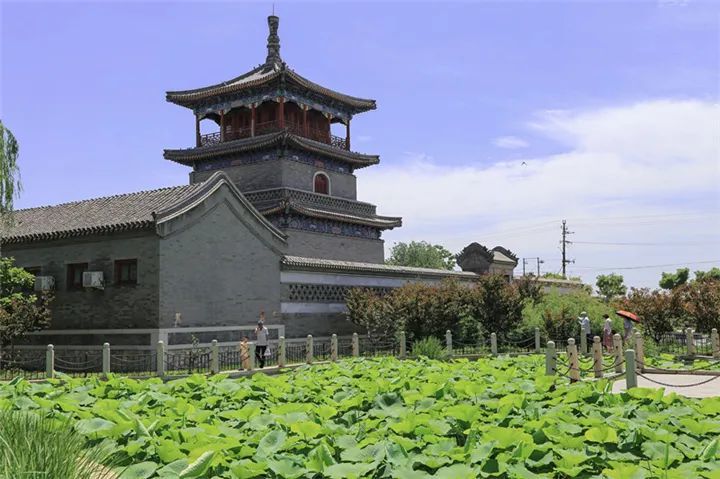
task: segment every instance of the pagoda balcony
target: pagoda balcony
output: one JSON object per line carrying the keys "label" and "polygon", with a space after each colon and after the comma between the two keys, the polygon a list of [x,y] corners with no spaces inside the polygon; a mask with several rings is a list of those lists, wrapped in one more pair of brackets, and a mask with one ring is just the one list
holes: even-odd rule
{"label": "pagoda balcony", "polygon": [[346,138],[339,137],[331,134],[328,130],[324,130],[305,127],[302,124],[285,121],[282,125],[278,120],[256,123],[254,130],[250,128],[233,129],[227,128],[224,133],[221,131],[205,134],[199,136],[199,141],[197,146],[208,146],[246,138],[284,131],[319,142],[324,143],[339,149],[345,150],[349,150],[349,143]]}

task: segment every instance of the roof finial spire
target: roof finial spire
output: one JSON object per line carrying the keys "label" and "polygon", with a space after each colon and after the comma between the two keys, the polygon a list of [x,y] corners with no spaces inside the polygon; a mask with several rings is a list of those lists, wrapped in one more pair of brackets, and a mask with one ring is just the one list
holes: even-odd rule
{"label": "roof finial spire", "polygon": [[268,17],[269,34],[267,42],[267,48],[268,52],[266,60],[266,64],[281,63],[280,50],[280,40],[277,33],[279,24],[279,18],[274,15],[274,3],[273,6],[273,15]]}

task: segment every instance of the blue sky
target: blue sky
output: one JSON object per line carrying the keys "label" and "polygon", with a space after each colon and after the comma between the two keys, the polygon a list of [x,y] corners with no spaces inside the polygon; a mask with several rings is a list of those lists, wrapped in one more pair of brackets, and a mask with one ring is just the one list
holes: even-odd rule
{"label": "blue sky", "polygon": [[[560,219],[567,218],[577,243],[571,249],[571,272],[590,282],[605,269],[641,266],[650,268],[619,270],[631,285],[654,286],[660,273],[684,262],[716,261],[689,266],[696,270],[720,265],[720,108],[720,9],[715,3],[671,0],[658,2],[606,3],[569,2],[383,3],[276,2],[283,60],[303,75],[332,89],[378,100],[378,109],[353,119],[353,149],[381,155],[381,165],[358,172],[359,199],[375,202],[383,214],[404,216],[405,227],[385,234],[386,242],[426,239],[458,251],[471,241],[507,246],[522,257],[543,257],[545,271],[558,271]],[[186,183],[188,170],[162,159],[162,148],[190,147],[194,140],[194,121],[190,112],[164,101],[164,91],[199,87],[232,78],[264,61],[270,3],[102,2],[5,2],[0,5],[0,116],[19,138],[24,191],[16,206],[27,207]],[[641,245],[598,245],[580,243],[645,243]]]}

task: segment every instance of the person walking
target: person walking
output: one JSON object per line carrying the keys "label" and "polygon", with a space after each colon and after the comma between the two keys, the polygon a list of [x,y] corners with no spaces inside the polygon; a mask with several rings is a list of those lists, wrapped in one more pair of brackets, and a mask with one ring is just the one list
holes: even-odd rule
{"label": "person walking", "polygon": [[607,352],[612,352],[613,348],[613,343],[612,322],[608,314],[603,315],[604,320],[603,333],[603,344]]}
{"label": "person walking", "polygon": [[580,323],[581,334],[584,334],[586,338],[588,344],[592,343],[590,320],[585,311],[583,311],[578,319]]}
{"label": "person walking", "polygon": [[266,356],[265,355],[268,345],[268,337],[269,331],[264,325],[262,319],[258,324],[254,331],[256,336],[256,344],[255,357],[259,368],[264,368]]}
{"label": "person walking", "polygon": [[628,344],[628,342],[632,337],[634,330],[634,326],[633,321],[626,317],[622,317],[624,318],[624,340],[625,344]]}

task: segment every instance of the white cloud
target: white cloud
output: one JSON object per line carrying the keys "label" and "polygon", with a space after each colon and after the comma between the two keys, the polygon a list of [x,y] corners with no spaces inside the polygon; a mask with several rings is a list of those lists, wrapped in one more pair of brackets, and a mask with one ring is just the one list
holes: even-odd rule
{"label": "white cloud", "polygon": [[500,147],[498,148],[513,149],[525,148],[529,145],[526,141],[518,137],[512,136],[505,136],[497,138],[493,141],[495,146]]}
{"label": "white cloud", "polygon": [[[378,204],[381,213],[403,215],[405,227],[385,235],[386,242],[420,239],[443,243],[456,252],[471,241],[479,241],[491,246],[502,243],[522,256],[543,256],[549,269],[559,269],[558,239],[561,219],[567,217],[576,241],[675,243],[672,247],[648,246],[641,248],[574,244],[570,251],[577,261],[571,268],[579,272],[585,271],[586,280],[592,281],[597,273],[581,268],[652,265],[720,258],[720,120],[720,105],[710,102],[658,100],[583,112],[549,111],[540,113],[531,125],[537,132],[567,145],[567,151],[554,155],[476,166],[468,159],[468,166],[447,166],[442,158],[431,158],[421,154],[409,154],[401,161],[359,172],[359,197]],[[626,273],[627,282],[651,286],[660,271],[631,270]],[[604,221],[600,218],[634,216],[643,218]],[[707,245],[698,248],[698,240]]]}

